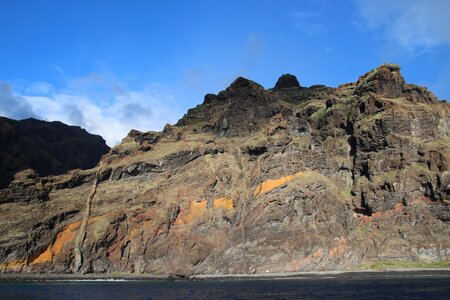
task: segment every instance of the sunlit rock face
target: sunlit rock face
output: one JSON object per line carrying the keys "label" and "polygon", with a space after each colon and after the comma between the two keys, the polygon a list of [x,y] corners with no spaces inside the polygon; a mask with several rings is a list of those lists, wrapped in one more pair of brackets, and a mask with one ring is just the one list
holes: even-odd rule
{"label": "sunlit rock face", "polygon": [[[203,103],[192,109],[174,126],[167,125],[162,132],[140,132],[134,130],[105,156],[97,167],[89,170],[74,170],[59,176],[40,177],[31,171],[19,172],[9,187],[0,191],[0,272],[104,273],[191,274],[256,274],[260,273],[351,269],[385,261],[448,262],[450,252],[449,231],[450,171],[450,107],[424,88],[405,83],[397,65],[383,65],[362,76],[355,82],[332,88],[320,85],[302,88],[293,75],[283,75],[272,90],[267,90],[251,80],[239,78],[217,95],[207,94]],[[79,262],[79,268],[74,268],[75,256]],[[94,195],[88,206],[88,195]]]}

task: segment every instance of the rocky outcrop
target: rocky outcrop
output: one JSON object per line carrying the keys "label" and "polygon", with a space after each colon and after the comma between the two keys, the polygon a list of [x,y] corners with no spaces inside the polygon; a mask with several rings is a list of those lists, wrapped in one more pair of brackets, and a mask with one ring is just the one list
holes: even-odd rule
{"label": "rocky outcrop", "polygon": [[390,64],[385,64],[376,69],[361,76],[356,83],[355,93],[361,95],[365,93],[372,92],[383,96],[387,98],[395,98],[400,97],[403,93],[403,89],[405,82],[400,72],[400,68],[398,65]]}
{"label": "rocky outcrop", "polygon": [[187,114],[177,123],[177,126],[195,126],[199,132],[209,132],[223,136],[236,136],[248,134],[259,131],[263,125],[271,117],[278,113],[275,96],[260,85],[250,80],[239,77],[225,90],[220,92],[218,95],[208,94],[205,98],[204,104],[189,110]]}
{"label": "rocky outcrop", "polygon": [[73,169],[88,169],[94,167],[103,155],[110,150],[101,136],[92,135],[79,127],[66,125],[60,122],[48,122],[32,119],[17,121],[1,117],[0,118],[0,188],[6,188],[13,179],[15,173],[32,168],[39,176],[59,175]]}
{"label": "rocky outcrop", "polygon": [[280,77],[279,78],[275,85],[274,90],[278,90],[290,88],[300,87],[300,85],[298,80],[295,75],[289,74],[285,74]]}
{"label": "rocky outcrop", "polygon": [[2,197],[0,197],[0,203],[15,202],[43,202],[48,200],[48,191],[45,187],[42,179],[38,177],[34,170],[28,169],[23,171],[16,174],[14,179],[9,186],[8,190],[4,190]]}
{"label": "rocky outcrop", "polygon": [[0,272],[107,273],[115,272],[184,275],[199,274],[251,274],[316,270],[335,270],[352,269],[384,261],[449,262],[450,130],[450,105],[438,100],[426,89],[405,83],[397,65],[383,65],[352,82],[335,88],[321,86],[301,87],[289,79],[268,90],[248,79],[239,78],[221,93],[206,95],[203,103],[192,109],[174,126],[166,125],[162,132],[141,132],[133,130],[103,158],[99,167],[85,171],[75,170],[59,176],[39,177],[28,171],[18,175],[8,189],[0,190],[0,217]]}

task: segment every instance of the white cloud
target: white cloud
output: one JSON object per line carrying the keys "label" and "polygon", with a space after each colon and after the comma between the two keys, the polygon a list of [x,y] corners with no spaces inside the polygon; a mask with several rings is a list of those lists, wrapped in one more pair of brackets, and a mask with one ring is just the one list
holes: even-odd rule
{"label": "white cloud", "polygon": [[442,0],[357,0],[356,2],[364,23],[368,30],[380,31],[388,41],[408,50],[426,49],[445,44],[450,45],[450,1]]}
{"label": "white cloud", "polygon": [[13,93],[12,86],[8,83],[4,82],[0,82],[0,115],[9,117],[15,119],[19,120],[28,118],[32,117],[36,118],[38,117],[31,106],[24,97]]}
{"label": "white cloud", "polygon": [[91,133],[98,134],[102,136],[110,146],[114,146],[121,141],[132,128],[143,131],[154,130],[161,130],[166,123],[174,123],[182,114],[182,109],[178,104],[174,96],[169,93],[163,86],[152,84],[147,85],[140,89],[126,89],[124,84],[118,81],[109,79],[110,76],[96,74],[74,79],[69,81],[66,88],[60,90],[50,89],[40,89],[40,87],[52,86],[41,82],[32,84],[24,90],[24,95],[14,95],[10,84],[0,82],[0,114],[14,119],[20,119],[32,117],[50,121],[58,120],[67,124],[81,126]]}

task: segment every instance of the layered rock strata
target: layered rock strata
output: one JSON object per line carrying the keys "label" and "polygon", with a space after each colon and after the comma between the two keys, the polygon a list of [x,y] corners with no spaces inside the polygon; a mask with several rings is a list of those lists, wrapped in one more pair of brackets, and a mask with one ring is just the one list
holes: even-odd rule
{"label": "layered rock strata", "polygon": [[162,132],[139,132],[134,130],[106,155],[97,168],[41,178],[30,172],[18,175],[8,188],[0,191],[0,208],[0,268],[2,272],[103,273],[196,274],[251,274],[255,273],[353,269],[376,262],[398,260],[425,262],[449,262],[450,196],[450,104],[438,100],[428,89],[405,83],[397,65],[382,65],[353,82],[334,88],[323,86],[302,87],[291,75],[282,77],[273,89],[267,90],[249,79],[239,78],[218,95],[208,94],[203,103],[192,109],[174,126],[167,125]]}

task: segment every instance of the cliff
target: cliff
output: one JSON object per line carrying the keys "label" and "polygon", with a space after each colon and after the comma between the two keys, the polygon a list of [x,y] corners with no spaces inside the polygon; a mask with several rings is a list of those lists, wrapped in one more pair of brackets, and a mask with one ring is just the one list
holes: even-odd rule
{"label": "cliff", "polygon": [[[323,86],[302,87],[294,76],[286,74],[269,90],[246,78],[238,78],[224,92],[206,95],[203,103],[192,109],[174,126],[167,125],[162,132],[141,132],[133,130],[91,170],[75,170],[59,176],[39,177],[29,172],[18,173],[8,188],[0,191],[15,201],[0,201],[0,268],[4,272],[101,273],[198,274],[243,274],[321,270],[345,270],[387,261],[449,262],[450,138],[450,104],[438,100],[428,89],[405,83],[397,65],[382,65],[353,82],[334,88]],[[37,201],[29,201],[13,191],[15,186],[24,186],[28,193],[47,196]]]}
{"label": "cliff", "polygon": [[102,137],[90,134],[80,127],[74,126],[69,126],[60,122],[49,122],[33,119],[29,119],[18,121],[0,117],[0,188],[6,188],[14,178],[15,173],[28,169],[34,169],[40,176],[59,175],[73,169],[89,169],[95,167],[102,155],[106,154],[110,149],[106,144]]}

